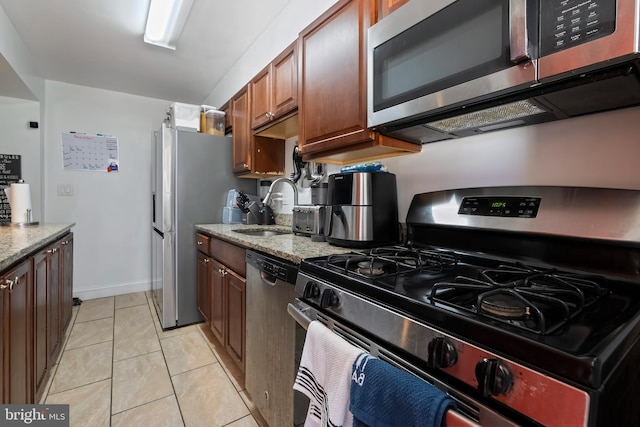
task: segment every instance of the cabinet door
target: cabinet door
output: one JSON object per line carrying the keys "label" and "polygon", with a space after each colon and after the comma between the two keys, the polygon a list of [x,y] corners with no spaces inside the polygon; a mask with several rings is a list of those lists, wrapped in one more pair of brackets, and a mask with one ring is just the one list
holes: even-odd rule
{"label": "cabinet door", "polygon": [[33,390],[33,316],[32,273],[30,260],[26,260],[0,278],[0,284],[2,296],[2,306],[0,315],[2,319],[2,363],[2,404],[19,404],[32,403],[34,399]]}
{"label": "cabinet door", "polygon": [[223,265],[211,258],[211,284],[210,295],[211,299],[210,308],[210,328],[216,337],[222,345],[225,345],[226,333],[226,304],[225,279],[225,271]]}
{"label": "cabinet door", "polygon": [[211,259],[204,254],[198,251],[197,254],[197,299],[198,309],[206,322],[210,321],[211,289],[211,277],[212,273],[211,264]]}
{"label": "cabinet door", "polygon": [[271,107],[272,118],[282,116],[297,107],[297,56],[296,52],[297,44],[295,42],[286,49],[272,62],[271,71],[272,98]]}
{"label": "cabinet door", "polygon": [[61,270],[60,274],[61,280],[61,301],[60,305],[61,321],[61,336],[64,336],[64,332],[70,322],[72,316],[73,298],[73,233],[70,233],[61,240],[61,247],[60,266]]}
{"label": "cabinet door", "polygon": [[251,89],[251,127],[254,128],[258,127],[270,121],[272,112],[271,71],[270,73],[271,66],[269,65],[259,73],[254,78],[250,83]]}
{"label": "cabinet door", "polygon": [[48,290],[47,281],[47,254],[45,249],[33,256],[33,260],[34,304],[34,347],[33,351],[34,355],[34,375],[36,395],[39,395],[48,367],[47,334],[47,294]]}
{"label": "cabinet door", "polygon": [[249,88],[251,86],[246,86],[231,100],[233,137],[233,148],[232,152],[233,162],[233,173],[242,173],[250,171],[252,167],[251,146],[252,148],[252,137],[249,114],[250,109],[249,100],[250,95]]}
{"label": "cabinet door", "polygon": [[54,364],[59,351],[61,338],[60,334],[61,328],[59,305],[61,292],[59,267],[60,263],[60,243],[56,242],[50,246],[45,250],[47,254],[47,336],[48,362],[48,366]]}
{"label": "cabinet door", "polygon": [[372,17],[369,0],[341,0],[299,35],[299,68],[300,106],[299,110],[301,151],[306,154],[334,149],[366,141],[371,141],[375,135],[367,129],[366,114],[366,32],[371,22]]}
{"label": "cabinet door", "polygon": [[246,280],[242,277],[227,269],[225,276],[227,288],[227,300],[228,324],[227,328],[228,334],[226,345],[227,351],[236,362],[244,373],[245,345],[245,317],[246,305],[245,301],[246,291]]}

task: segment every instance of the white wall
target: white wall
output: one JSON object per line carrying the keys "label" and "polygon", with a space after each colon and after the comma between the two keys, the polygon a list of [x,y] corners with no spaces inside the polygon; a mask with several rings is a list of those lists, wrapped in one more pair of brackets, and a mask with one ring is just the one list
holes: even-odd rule
{"label": "white wall", "polygon": [[[150,289],[150,154],[152,131],[159,127],[170,102],[166,101],[56,82],[46,81],[46,120],[44,158],[46,221],[52,223],[75,223],[74,272],[74,295],[84,299]],[[64,171],[62,167],[61,133],[69,131],[109,134],[117,137],[119,145],[120,171],[116,173],[73,171]],[[70,184],[73,188],[73,196],[57,196],[57,184]]]}
{"label": "white wall", "polygon": [[4,97],[0,97],[0,126],[2,130],[0,137],[0,154],[17,154],[22,156],[21,161],[22,179],[30,185],[33,221],[41,221],[43,217],[42,213],[41,194],[40,136],[41,128],[33,129],[28,126],[30,121],[40,122],[40,102]]}
{"label": "white wall", "polygon": [[41,77],[36,63],[15,30],[12,23],[8,18],[2,7],[0,5],[0,53],[6,60],[35,97],[25,96],[25,98],[43,101],[44,95],[45,82]]}
{"label": "white wall", "polygon": [[506,130],[455,140],[445,141],[423,145],[422,153],[387,159],[382,162],[397,176],[400,219],[404,221],[412,196],[418,193],[446,189],[503,185],[561,185],[623,188],[640,190],[640,144],[637,139],[640,134],[640,107],[626,109],[515,129]]}

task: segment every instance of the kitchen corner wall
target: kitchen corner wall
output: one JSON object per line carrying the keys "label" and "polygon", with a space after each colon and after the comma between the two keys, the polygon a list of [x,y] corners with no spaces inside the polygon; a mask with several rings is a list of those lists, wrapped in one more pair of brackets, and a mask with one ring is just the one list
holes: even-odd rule
{"label": "kitchen corner wall", "polygon": [[[159,128],[170,102],[161,100],[50,81],[46,85],[44,164],[44,185],[45,221],[49,223],[75,223],[74,264],[74,295],[84,299],[146,290],[150,289],[150,241],[151,237],[150,182],[150,153],[153,130]],[[109,134],[118,138],[120,163],[120,169],[118,173],[70,171],[62,170],[61,133],[70,131],[84,132],[88,134]],[[57,196],[57,184],[72,185],[73,196]]]}

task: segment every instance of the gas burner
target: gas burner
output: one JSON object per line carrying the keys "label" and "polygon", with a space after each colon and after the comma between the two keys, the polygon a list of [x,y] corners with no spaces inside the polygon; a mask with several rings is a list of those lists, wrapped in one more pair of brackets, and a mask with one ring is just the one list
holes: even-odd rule
{"label": "gas burner", "polygon": [[379,276],[384,274],[384,270],[385,262],[377,260],[370,260],[368,261],[364,261],[358,262],[356,271],[361,274],[367,276],[373,277],[374,276]]}
{"label": "gas burner", "polygon": [[479,271],[476,278],[466,277],[456,277],[452,282],[440,282],[433,285],[430,295],[431,303],[441,303],[444,307],[459,309],[487,318],[495,319],[537,334],[547,335],[561,328],[571,319],[579,315],[587,307],[610,292],[596,283],[596,279],[591,277],[561,274],[555,270],[541,270],[517,264],[508,266],[502,265],[495,269],[484,269]]}
{"label": "gas burner", "polygon": [[480,303],[479,306],[480,311],[501,318],[514,320],[528,318],[530,314],[530,307],[521,300],[511,295],[505,294],[496,294],[485,297]]}

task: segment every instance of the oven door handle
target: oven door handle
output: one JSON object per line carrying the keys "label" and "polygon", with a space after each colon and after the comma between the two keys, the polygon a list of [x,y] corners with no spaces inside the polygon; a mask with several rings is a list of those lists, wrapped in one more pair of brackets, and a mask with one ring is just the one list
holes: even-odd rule
{"label": "oven door handle", "polygon": [[314,319],[306,313],[311,310],[313,314],[314,310],[309,306],[303,303],[299,300],[296,300],[296,303],[288,303],[287,311],[292,318],[301,326],[307,331],[309,325]]}
{"label": "oven door handle", "polygon": [[527,0],[509,0],[509,14],[510,48],[511,56],[510,58],[513,63],[520,63],[531,59],[531,55],[529,51],[529,44],[527,28]]}

